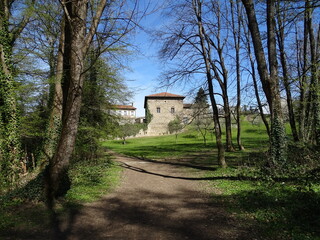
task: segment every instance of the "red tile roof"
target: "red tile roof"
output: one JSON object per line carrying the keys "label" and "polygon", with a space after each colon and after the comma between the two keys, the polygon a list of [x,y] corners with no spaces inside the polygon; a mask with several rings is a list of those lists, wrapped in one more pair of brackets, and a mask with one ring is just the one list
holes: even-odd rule
{"label": "red tile roof", "polygon": [[112,105],[112,107],[111,105],[112,109],[123,110],[136,110],[136,108],[130,105]]}
{"label": "red tile roof", "polygon": [[166,92],[162,92],[162,93],[153,94],[151,95],[145,96],[144,108],[146,108],[146,103],[148,98],[153,99],[163,98],[182,99],[182,101],[185,97],[181,95],[178,95]]}
{"label": "red tile roof", "polygon": [[184,96],[180,95],[178,95],[166,92],[161,92],[163,93],[159,93],[146,96],[147,97],[153,97],[168,98],[185,98]]}

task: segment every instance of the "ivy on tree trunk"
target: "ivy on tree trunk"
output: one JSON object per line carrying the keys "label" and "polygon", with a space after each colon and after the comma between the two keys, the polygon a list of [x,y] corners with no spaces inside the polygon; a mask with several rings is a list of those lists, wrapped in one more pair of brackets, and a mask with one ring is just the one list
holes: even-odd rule
{"label": "ivy on tree trunk", "polygon": [[0,170],[4,175],[4,176],[10,183],[14,182],[20,169],[20,142],[18,130],[18,118],[16,102],[16,90],[12,72],[12,64],[11,60],[12,56],[12,38],[9,31],[9,7],[2,3],[0,6],[0,75]]}

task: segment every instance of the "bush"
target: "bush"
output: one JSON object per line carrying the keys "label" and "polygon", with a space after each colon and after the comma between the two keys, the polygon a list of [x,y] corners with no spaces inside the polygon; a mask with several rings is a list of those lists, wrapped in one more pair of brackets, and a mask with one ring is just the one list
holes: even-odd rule
{"label": "bush", "polygon": [[92,161],[102,156],[103,154],[103,148],[102,148],[100,143],[99,142],[100,137],[102,136],[101,132],[97,129],[93,127],[80,127],[77,136],[75,148],[72,159],[72,162],[85,161]]}

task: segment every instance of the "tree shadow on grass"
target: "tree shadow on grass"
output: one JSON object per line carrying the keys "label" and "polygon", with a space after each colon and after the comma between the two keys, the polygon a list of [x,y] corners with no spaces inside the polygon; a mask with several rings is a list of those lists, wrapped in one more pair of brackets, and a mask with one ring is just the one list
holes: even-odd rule
{"label": "tree shadow on grass", "polygon": [[[46,239],[59,240],[63,240],[67,239],[70,234],[72,227],[81,207],[80,205],[70,205],[66,206],[53,215],[51,214],[43,203],[38,203],[26,202],[24,205],[12,210],[12,224],[7,225],[5,229],[0,226],[0,239],[11,240],[41,240]],[[7,218],[11,218],[6,212]],[[63,223],[63,227],[60,225]]]}
{"label": "tree shadow on grass", "polygon": [[320,211],[319,207],[320,203],[320,194],[313,192],[305,192],[295,189],[289,188],[287,189],[274,187],[276,188],[268,190],[264,189],[251,191],[242,191],[239,193],[232,196],[236,201],[244,212],[253,216],[257,219],[258,227],[262,229],[264,233],[268,235],[272,239],[320,239]]}

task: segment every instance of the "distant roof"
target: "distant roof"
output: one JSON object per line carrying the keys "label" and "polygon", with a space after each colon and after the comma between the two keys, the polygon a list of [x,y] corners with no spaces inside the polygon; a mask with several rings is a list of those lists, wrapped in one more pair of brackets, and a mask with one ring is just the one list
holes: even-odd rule
{"label": "distant roof", "polygon": [[150,97],[151,98],[155,98],[153,97],[159,98],[157,97],[164,98],[185,98],[184,96],[170,93],[166,92],[161,92],[163,93],[159,93],[146,96],[146,98]]}
{"label": "distant roof", "polygon": [[131,105],[112,105],[111,107],[112,109],[123,110],[136,110],[136,108]]}
{"label": "distant roof", "polygon": [[182,99],[182,101],[185,97],[185,96],[174,94],[166,92],[162,92],[162,93],[153,94],[151,95],[145,96],[144,108],[146,108],[146,101],[148,98],[153,99],[163,98]]}

